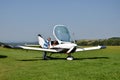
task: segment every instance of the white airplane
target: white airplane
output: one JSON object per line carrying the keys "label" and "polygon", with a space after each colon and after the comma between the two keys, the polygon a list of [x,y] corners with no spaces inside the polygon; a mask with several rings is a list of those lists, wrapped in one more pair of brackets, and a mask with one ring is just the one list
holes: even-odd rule
{"label": "white airplane", "polygon": [[[66,26],[62,25],[56,25],[53,30],[53,34],[58,43],[59,44],[52,46],[51,44],[50,47],[51,48],[45,49],[43,47],[45,43],[45,41],[43,37],[39,34],[38,36],[39,46],[40,44],[41,48],[34,47],[24,46],[18,46],[19,48],[31,50],[37,50],[47,52],[51,52],[51,54],[54,53],[66,53],[68,55],[67,60],[73,60],[73,56],[72,58],[71,53],[77,52],[80,51],[94,50],[106,48],[103,46],[90,47],[86,48],[77,48],[77,44],[76,44],[72,42],[71,41],[71,37],[69,32]],[[47,56],[44,56],[46,57],[43,57],[44,60]]]}

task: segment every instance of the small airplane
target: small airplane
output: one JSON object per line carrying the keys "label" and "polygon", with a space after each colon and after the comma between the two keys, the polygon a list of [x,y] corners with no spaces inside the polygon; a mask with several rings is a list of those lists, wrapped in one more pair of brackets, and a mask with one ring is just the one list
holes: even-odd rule
{"label": "small airplane", "polygon": [[[46,52],[51,52],[51,54],[56,53],[64,53],[68,55],[66,59],[69,60],[73,60],[74,59],[72,55],[71,54],[75,52],[82,51],[94,50],[106,48],[105,46],[98,46],[94,47],[82,48],[77,48],[77,44],[75,44],[75,43],[71,41],[71,37],[69,31],[67,27],[63,25],[55,25],[53,29],[53,34],[55,38],[58,43],[55,45],[53,46],[51,43],[50,47],[46,49],[44,48],[43,47],[45,43],[45,39],[41,36],[43,35],[38,34],[38,40],[39,44],[41,47],[42,48],[37,47],[23,46],[16,46],[22,49],[35,50]],[[42,58],[45,59],[47,57],[51,57],[46,55],[46,56]]]}

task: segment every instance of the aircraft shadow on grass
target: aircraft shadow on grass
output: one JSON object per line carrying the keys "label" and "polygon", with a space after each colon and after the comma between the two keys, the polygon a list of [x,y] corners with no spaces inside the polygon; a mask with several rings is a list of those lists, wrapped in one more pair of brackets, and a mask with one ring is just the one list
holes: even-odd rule
{"label": "aircraft shadow on grass", "polygon": [[[74,58],[74,60],[88,60],[86,59],[91,60],[96,59],[94,60],[99,59],[109,59],[109,57],[90,57],[86,58]],[[28,59],[16,60],[19,61],[35,61],[44,60],[40,57],[35,57],[35,59]],[[46,60],[66,60],[66,58],[60,58],[50,57]]]}
{"label": "aircraft shadow on grass", "polygon": [[21,59],[23,60],[18,59],[15,61],[38,61],[42,59]]}
{"label": "aircraft shadow on grass", "polygon": [[7,58],[7,56],[5,55],[0,55],[0,58]]}
{"label": "aircraft shadow on grass", "polygon": [[89,57],[87,58],[74,58],[77,60],[83,60],[90,59],[88,60],[99,59],[109,59],[109,57]]}

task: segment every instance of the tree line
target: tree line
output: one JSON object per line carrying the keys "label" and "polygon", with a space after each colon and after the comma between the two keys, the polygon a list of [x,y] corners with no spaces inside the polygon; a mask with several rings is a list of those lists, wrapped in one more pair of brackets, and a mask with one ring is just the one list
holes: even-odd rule
{"label": "tree line", "polygon": [[[111,37],[113,38],[105,39],[91,40],[76,40],[77,45],[80,46],[95,46],[99,45],[112,46],[120,46],[120,37]],[[0,42],[0,46],[5,47],[12,47],[10,45]]]}
{"label": "tree line", "polygon": [[92,40],[77,40],[76,43],[81,46],[95,46],[100,45],[113,46],[120,46],[120,37],[113,37],[108,39],[104,39]]}

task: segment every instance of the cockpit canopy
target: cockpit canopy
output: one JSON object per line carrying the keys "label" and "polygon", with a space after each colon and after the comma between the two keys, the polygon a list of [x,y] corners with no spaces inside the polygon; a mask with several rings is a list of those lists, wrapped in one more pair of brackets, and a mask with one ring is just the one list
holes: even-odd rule
{"label": "cockpit canopy", "polygon": [[70,34],[66,26],[62,25],[56,25],[53,30],[53,34],[58,41],[59,42],[70,42],[71,40]]}

